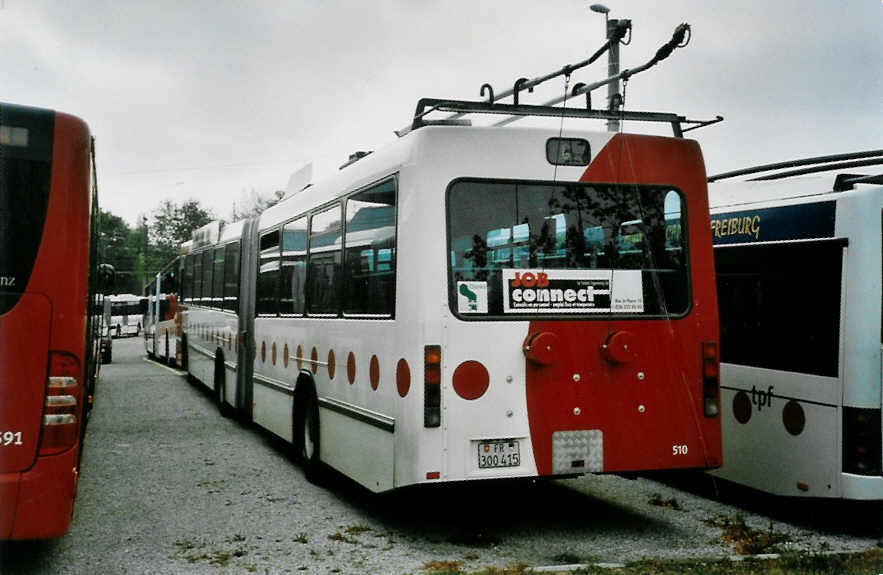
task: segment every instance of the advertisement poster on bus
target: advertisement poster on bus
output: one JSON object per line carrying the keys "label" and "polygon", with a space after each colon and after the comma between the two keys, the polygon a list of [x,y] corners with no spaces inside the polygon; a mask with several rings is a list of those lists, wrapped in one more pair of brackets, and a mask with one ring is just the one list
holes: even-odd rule
{"label": "advertisement poster on bus", "polygon": [[641,313],[644,309],[641,270],[569,270],[547,269],[543,270],[515,269],[503,269],[502,273],[503,287],[503,311],[508,314],[609,313]]}

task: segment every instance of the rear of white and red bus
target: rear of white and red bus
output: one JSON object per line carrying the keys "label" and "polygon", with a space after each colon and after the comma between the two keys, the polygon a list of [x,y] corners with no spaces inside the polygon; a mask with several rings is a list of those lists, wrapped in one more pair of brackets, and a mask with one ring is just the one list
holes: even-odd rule
{"label": "rear of white and red bus", "polygon": [[70,523],[77,478],[78,452],[86,400],[87,316],[90,224],[90,140],[87,126],[77,118],[44,110],[0,104],[0,284],[0,481],[0,539],[33,539],[64,535]]}
{"label": "rear of white and red bus", "polygon": [[[560,475],[717,467],[722,463],[719,408],[718,324],[704,167],[698,145],[693,141],[645,136],[617,135],[595,150],[578,183],[535,178],[460,177],[450,182],[446,192],[448,300],[449,315],[424,351],[424,427],[441,431],[444,456],[437,469],[426,469],[426,480]],[[545,154],[545,140],[523,154]]]}

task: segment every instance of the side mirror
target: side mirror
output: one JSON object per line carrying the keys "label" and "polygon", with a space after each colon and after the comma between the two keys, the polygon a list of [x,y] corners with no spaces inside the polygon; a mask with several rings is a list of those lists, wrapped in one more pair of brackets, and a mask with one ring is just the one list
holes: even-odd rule
{"label": "side mirror", "polygon": [[100,292],[106,295],[114,293],[115,287],[115,268],[110,264],[98,264],[98,287]]}

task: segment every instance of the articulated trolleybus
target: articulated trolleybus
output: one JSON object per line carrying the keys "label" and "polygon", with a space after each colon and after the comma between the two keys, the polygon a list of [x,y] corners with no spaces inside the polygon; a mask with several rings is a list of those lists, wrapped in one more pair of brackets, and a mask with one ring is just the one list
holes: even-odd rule
{"label": "articulated trolleybus", "polygon": [[[184,344],[189,373],[213,390],[222,413],[233,411],[293,443],[311,477],[323,462],[375,492],[429,482],[717,467],[721,463],[718,366],[718,325],[704,165],[697,142],[679,138],[563,130],[434,125],[419,111],[410,130],[393,144],[350,163],[329,179],[296,191],[255,219],[197,231],[183,265]],[[421,110],[562,113],[560,108],[423,100]],[[652,117],[672,123],[679,135],[681,116],[659,114]],[[609,117],[595,110],[566,110],[588,118]]]}
{"label": "articulated trolleybus", "polygon": [[711,219],[720,304],[724,449],[727,462],[715,475],[776,495],[883,501],[883,479],[881,437],[881,270],[883,202],[883,175],[859,175],[849,171],[857,167],[883,163],[883,150],[771,164],[711,177],[713,181],[753,174],[754,181],[726,181],[710,184]]}
{"label": "articulated trolleybus", "polygon": [[[85,423],[86,406],[91,400],[98,367],[101,297],[97,294],[97,189],[94,184],[94,150],[87,125],[80,119],[54,111],[0,104],[0,539],[32,539],[64,535],[70,523],[77,482],[79,450]],[[90,189],[90,165],[93,179]]]}

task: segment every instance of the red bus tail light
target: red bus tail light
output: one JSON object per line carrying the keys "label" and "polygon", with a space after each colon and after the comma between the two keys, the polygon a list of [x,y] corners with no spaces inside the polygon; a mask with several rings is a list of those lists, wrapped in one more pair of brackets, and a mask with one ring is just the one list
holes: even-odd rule
{"label": "red bus tail light", "polygon": [[50,371],[47,388],[40,446],[40,455],[49,455],[62,452],[74,446],[79,437],[79,415],[82,411],[82,387],[77,377],[79,373],[79,362],[75,356],[62,352],[50,352]]}
{"label": "red bus tail light", "polygon": [[707,417],[716,417],[719,413],[719,399],[720,367],[717,342],[702,342],[703,397],[704,415]]}
{"label": "red bus tail light", "polygon": [[843,472],[871,476],[879,476],[883,471],[883,464],[881,464],[881,423],[881,410],[877,409],[857,408],[843,406]]}
{"label": "red bus tail light", "polygon": [[441,348],[437,345],[427,345],[424,349],[424,427],[431,428],[440,427],[441,411],[441,395],[440,391],[441,375]]}

